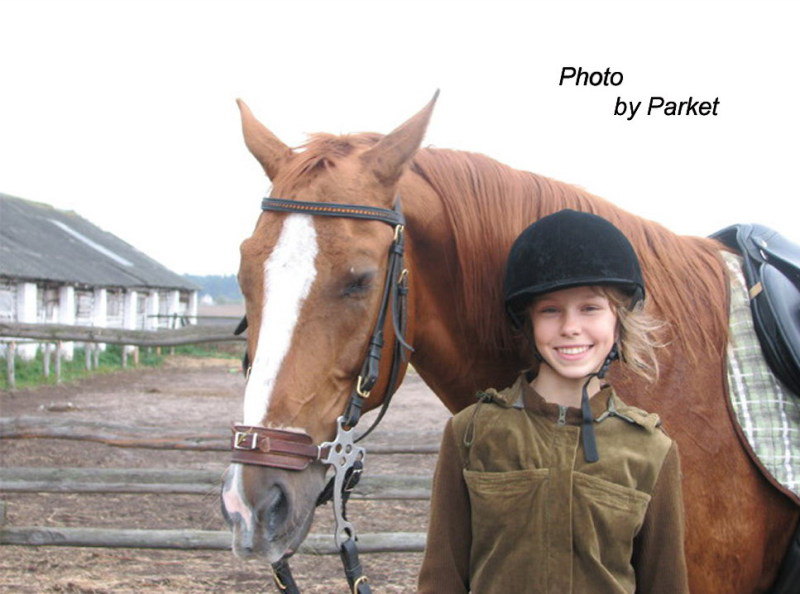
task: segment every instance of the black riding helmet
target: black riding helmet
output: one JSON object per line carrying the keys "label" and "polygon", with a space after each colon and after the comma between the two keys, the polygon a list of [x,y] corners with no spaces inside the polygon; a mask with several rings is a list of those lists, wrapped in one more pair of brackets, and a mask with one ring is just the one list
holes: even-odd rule
{"label": "black riding helmet", "polygon": [[[638,259],[628,239],[610,222],[597,215],[565,209],[542,218],[527,227],[513,243],[507,259],[504,292],[506,309],[515,327],[523,328],[527,308],[536,296],[555,291],[580,286],[596,285],[613,286],[631,295],[631,308],[644,297],[644,284]],[[591,413],[587,388],[592,377],[603,378],[610,365],[619,355],[615,344],[598,371],[589,375],[583,387],[581,405],[583,420],[582,435],[585,459],[590,463],[599,460],[593,428],[594,420]]]}
{"label": "black riding helmet", "polygon": [[515,327],[522,327],[526,308],[536,296],[558,290],[587,285],[602,285],[615,286],[632,296],[631,307],[644,297],[644,284],[638,259],[628,239],[610,222],[594,214],[565,209],[544,217],[527,227],[514,242],[507,258],[504,291],[506,309]]}

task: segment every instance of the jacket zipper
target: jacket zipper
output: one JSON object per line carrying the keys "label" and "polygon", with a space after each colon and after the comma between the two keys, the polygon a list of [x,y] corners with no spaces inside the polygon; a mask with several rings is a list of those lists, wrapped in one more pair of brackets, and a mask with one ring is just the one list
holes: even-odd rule
{"label": "jacket zipper", "polygon": [[566,425],[567,406],[562,405],[558,405],[559,412],[559,416],[557,422],[557,426],[562,426]]}

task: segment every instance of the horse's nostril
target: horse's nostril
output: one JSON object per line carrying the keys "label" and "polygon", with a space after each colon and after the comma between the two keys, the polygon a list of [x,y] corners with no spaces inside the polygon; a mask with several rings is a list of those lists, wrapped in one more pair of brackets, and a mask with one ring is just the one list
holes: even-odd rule
{"label": "horse's nostril", "polygon": [[284,490],[280,485],[273,485],[266,493],[259,508],[258,516],[261,523],[267,527],[267,534],[274,534],[281,532],[280,528],[286,522],[289,512],[289,503]]}

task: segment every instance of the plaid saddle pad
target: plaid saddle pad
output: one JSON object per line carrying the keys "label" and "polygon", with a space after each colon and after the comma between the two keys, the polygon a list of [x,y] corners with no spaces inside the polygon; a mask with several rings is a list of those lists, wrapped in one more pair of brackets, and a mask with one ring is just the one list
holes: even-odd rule
{"label": "plaid saddle pad", "polygon": [[722,251],[723,258],[728,268],[731,282],[730,297],[730,337],[727,349],[727,367],[729,394],[733,412],[748,443],[755,462],[777,487],[796,502],[800,503],[800,398],[792,394],[771,372],[762,354],[753,323],[747,287],[742,270],[742,259],[737,255]]}

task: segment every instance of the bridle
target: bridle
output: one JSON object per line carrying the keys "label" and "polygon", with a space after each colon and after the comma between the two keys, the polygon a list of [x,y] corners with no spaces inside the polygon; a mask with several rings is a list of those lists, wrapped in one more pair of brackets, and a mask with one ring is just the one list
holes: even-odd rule
{"label": "bridle", "polygon": [[[394,228],[394,237],[389,249],[386,276],[377,320],[368,344],[366,357],[351,392],[344,413],[337,420],[337,434],[333,441],[315,445],[311,436],[302,431],[277,429],[258,426],[238,425],[233,426],[232,462],[293,470],[303,470],[316,461],[333,466],[334,474],[318,499],[317,506],[333,499],[335,524],[334,538],[341,555],[349,585],[355,594],[367,594],[371,591],[358,561],[355,530],[346,517],[345,506],[350,492],[357,482],[363,468],[365,449],[355,444],[369,434],[383,418],[393,394],[407,353],[413,350],[404,337],[407,313],[408,274],[404,266],[404,240],[405,220],[398,195],[394,209],[349,204],[306,202],[267,197],[262,200],[262,210],[267,211],[380,221]],[[387,315],[391,315],[394,332],[391,370],[381,410],[368,430],[354,440],[354,429],[360,418],[363,405],[378,380],[381,356],[384,344],[384,329]],[[282,592],[299,593],[285,558],[272,565],[275,583]],[[248,325],[245,317],[235,332],[240,334]]]}

